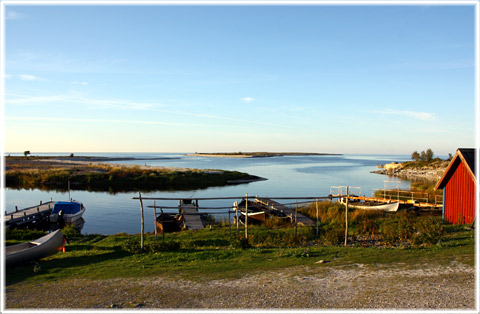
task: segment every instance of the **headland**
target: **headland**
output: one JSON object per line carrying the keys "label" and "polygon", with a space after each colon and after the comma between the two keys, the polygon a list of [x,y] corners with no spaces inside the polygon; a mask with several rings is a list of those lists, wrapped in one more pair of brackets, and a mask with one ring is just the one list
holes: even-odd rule
{"label": "headland", "polygon": [[289,156],[300,156],[327,155],[338,156],[343,154],[321,153],[313,153],[291,152],[222,152],[216,153],[199,153],[187,154],[187,156],[204,157],[208,157],[231,158],[263,158],[268,157]]}

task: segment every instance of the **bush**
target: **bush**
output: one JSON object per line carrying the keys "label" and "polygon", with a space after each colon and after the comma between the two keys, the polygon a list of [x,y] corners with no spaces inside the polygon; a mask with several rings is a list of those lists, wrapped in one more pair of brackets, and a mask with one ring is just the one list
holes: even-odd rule
{"label": "bush", "polygon": [[431,217],[419,217],[414,226],[415,230],[412,239],[412,245],[428,244],[430,245],[438,243],[441,238],[443,234],[444,230],[441,220],[437,218]]}
{"label": "bush", "polygon": [[169,252],[173,251],[177,251],[179,250],[181,246],[179,242],[175,241],[170,241],[168,242],[157,242],[149,244],[145,246],[145,251],[150,253]]}
{"label": "bush", "polygon": [[121,246],[124,251],[134,254],[141,253],[141,248],[140,241],[137,239],[130,239],[126,241]]}
{"label": "bush", "polygon": [[232,241],[231,245],[233,248],[240,249],[244,250],[245,249],[251,248],[252,246],[248,240],[249,239],[242,238],[240,239],[239,239]]}
{"label": "bush", "polygon": [[345,233],[345,229],[343,228],[330,228],[325,232],[324,239],[325,243],[328,244],[333,245],[337,245],[343,242],[344,242]]}
{"label": "bush", "polygon": [[403,241],[404,242],[408,241],[412,237],[414,230],[412,225],[407,217],[404,216],[399,218],[394,218],[384,221],[382,228],[382,232],[385,243],[392,246],[396,245]]}

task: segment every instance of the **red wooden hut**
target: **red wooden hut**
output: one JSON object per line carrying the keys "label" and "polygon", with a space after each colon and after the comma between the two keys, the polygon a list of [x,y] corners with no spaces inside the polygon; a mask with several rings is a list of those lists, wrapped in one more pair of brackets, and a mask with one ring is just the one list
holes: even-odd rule
{"label": "red wooden hut", "polygon": [[443,208],[442,215],[445,223],[457,223],[466,224],[473,223],[475,219],[476,190],[475,159],[476,149],[466,148],[459,148],[451,161],[442,177],[436,185],[435,190],[439,189],[443,189]]}

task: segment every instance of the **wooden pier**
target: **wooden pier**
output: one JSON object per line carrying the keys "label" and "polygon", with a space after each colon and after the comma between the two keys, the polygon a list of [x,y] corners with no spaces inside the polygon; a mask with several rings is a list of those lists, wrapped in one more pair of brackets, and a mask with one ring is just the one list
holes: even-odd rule
{"label": "wooden pier", "polygon": [[17,227],[23,227],[27,225],[34,224],[41,222],[49,222],[49,217],[54,205],[57,201],[51,201],[43,203],[41,201],[40,204],[35,206],[30,207],[14,211],[9,213],[5,212],[4,222],[6,227],[14,228]]}
{"label": "wooden pier", "polygon": [[179,200],[179,213],[183,215],[184,219],[184,223],[186,228],[192,230],[197,230],[205,228],[205,224],[202,218],[202,214],[198,212],[198,200],[194,201],[190,199],[191,203],[185,203],[185,200]]}
{"label": "wooden pier", "polygon": [[283,213],[287,216],[291,218],[292,222],[296,220],[297,225],[310,226],[314,226],[315,222],[301,213],[295,213],[295,209],[294,208],[290,208],[271,199],[267,198],[262,198],[256,197],[254,201],[264,205],[265,205],[271,209],[274,210],[279,211]]}

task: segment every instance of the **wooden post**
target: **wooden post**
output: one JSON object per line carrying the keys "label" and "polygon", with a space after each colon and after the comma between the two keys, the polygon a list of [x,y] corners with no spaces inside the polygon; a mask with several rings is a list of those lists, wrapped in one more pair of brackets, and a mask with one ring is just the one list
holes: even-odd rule
{"label": "wooden post", "polygon": [[234,203],[235,207],[236,222],[237,236],[237,240],[239,237],[239,221],[238,208],[239,210],[238,206],[238,202],[237,201]]}
{"label": "wooden post", "polygon": [[141,249],[142,253],[144,249],[144,211],[143,204],[141,196],[141,194],[139,191],[139,198],[141,210]]}
{"label": "wooden post", "polygon": [[[165,230],[163,226],[162,229],[162,242],[165,243],[165,233],[164,229]],[[164,214],[162,206],[161,208],[160,206],[161,214]]]}
{"label": "wooden post", "polygon": [[346,248],[347,245],[348,227],[348,213],[349,195],[349,186],[347,186],[347,195],[346,202],[345,219],[346,219],[345,224],[345,240],[344,244]]}
{"label": "wooden post", "polygon": [[297,220],[297,215],[298,201],[296,201],[295,212],[295,239],[297,239],[298,228],[297,225],[298,227]]}
{"label": "wooden post", "polygon": [[156,203],[154,199],[154,227],[155,241],[157,241],[157,233],[156,220],[157,216],[156,211]]}
{"label": "wooden post", "polygon": [[228,210],[228,216],[229,230],[229,234],[230,240],[232,235],[231,224],[231,218],[230,213],[231,213],[229,209]]}
{"label": "wooden post", "polygon": [[248,192],[246,195],[245,216],[245,239],[249,240],[248,239]]}
{"label": "wooden post", "polygon": [[318,239],[319,233],[319,223],[318,218],[319,220],[318,205],[318,199],[316,199],[316,235]]}

